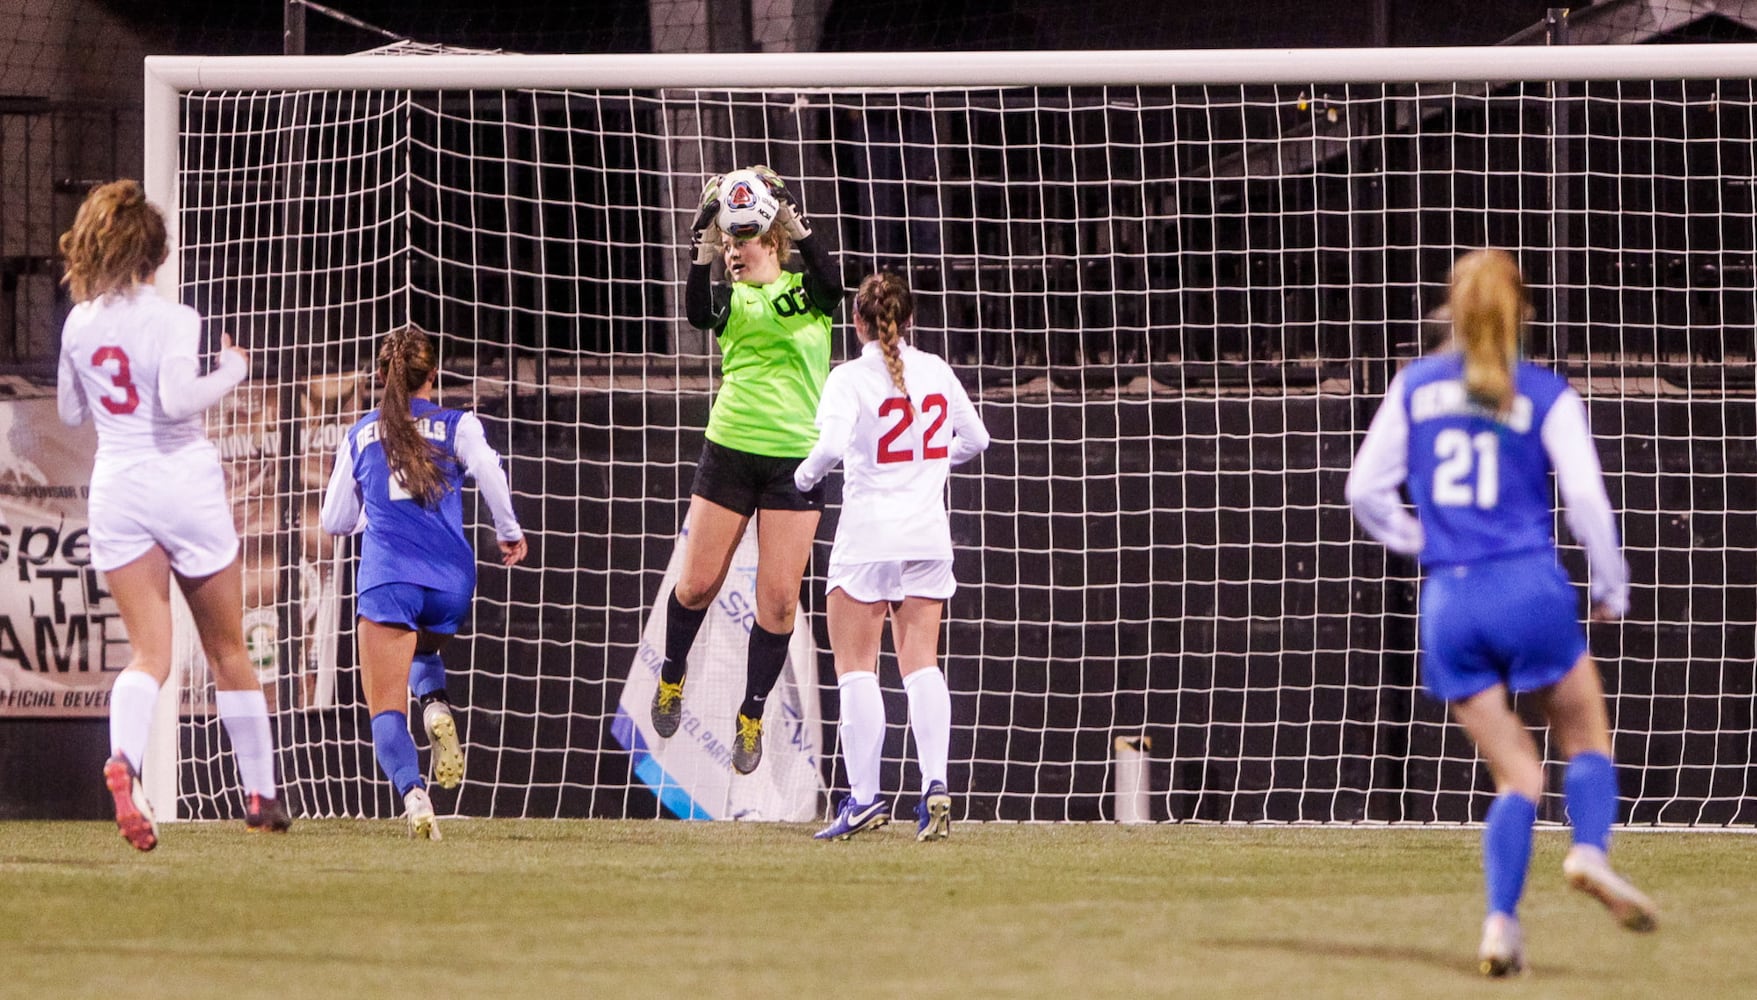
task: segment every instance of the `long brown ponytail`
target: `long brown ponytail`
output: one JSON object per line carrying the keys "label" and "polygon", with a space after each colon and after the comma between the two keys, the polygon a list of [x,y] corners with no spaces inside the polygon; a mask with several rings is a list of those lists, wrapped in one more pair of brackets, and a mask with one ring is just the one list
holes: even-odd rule
{"label": "long brown ponytail", "polygon": [[855,298],[855,313],[880,345],[894,387],[908,404],[909,396],[905,383],[903,363],[898,344],[913,316],[912,296],[906,282],[900,275],[886,270],[869,275],[862,281]]}
{"label": "long brown ponytail", "polygon": [[1512,404],[1515,395],[1514,372],[1519,356],[1520,333],[1528,305],[1524,285],[1517,263],[1509,253],[1495,248],[1470,252],[1455,263],[1451,278],[1449,304],[1455,337],[1464,355],[1464,384],[1472,400],[1504,416]]}
{"label": "long brown ponytail", "polygon": [[147,200],[138,181],[124,179],[98,186],[90,192],[80,206],[73,226],[59,238],[58,245],[67,265],[62,280],[69,288],[74,302],[86,302],[118,291],[127,291],[137,283],[149,281],[168,256],[166,225],[161,211]]}
{"label": "long brown ponytail", "polygon": [[437,448],[421,434],[411,416],[411,398],[427,381],[437,368],[436,352],[430,339],[423,330],[411,324],[397,329],[386,335],[378,354],[378,376],[383,389],[379,411],[379,438],[391,474],[415,500],[425,507],[434,507],[447,490],[446,478],[439,465]]}

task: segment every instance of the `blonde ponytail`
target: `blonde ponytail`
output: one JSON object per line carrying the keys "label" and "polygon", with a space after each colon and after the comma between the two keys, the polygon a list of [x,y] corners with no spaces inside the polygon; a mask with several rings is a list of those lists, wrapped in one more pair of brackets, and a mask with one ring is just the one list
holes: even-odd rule
{"label": "blonde ponytail", "polygon": [[1512,255],[1494,248],[1471,252],[1458,260],[1452,271],[1448,303],[1456,340],[1464,356],[1464,383],[1470,398],[1503,417],[1512,405],[1515,395],[1514,375],[1519,356],[1520,334],[1527,306],[1523,281]]}

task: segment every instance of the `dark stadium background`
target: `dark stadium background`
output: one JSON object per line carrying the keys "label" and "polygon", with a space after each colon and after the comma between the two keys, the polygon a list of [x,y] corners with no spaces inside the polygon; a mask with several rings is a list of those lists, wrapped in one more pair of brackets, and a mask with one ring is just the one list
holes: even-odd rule
{"label": "dark stadium background", "polygon": [[[1429,728],[1409,724],[1420,708],[1406,696],[1375,693],[1373,680],[1386,672],[1408,679],[1414,662],[1385,665],[1378,658],[1320,651],[1413,647],[1410,637],[1334,635],[1335,627],[1373,628],[1367,615],[1348,616],[1352,626],[1319,624],[1301,638],[1253,626],[1250,620],[1272,621],[1283,613],[1326,613],[1351,600],[1364,613],[1378,608],[1402,613],[1382,620],[1392,628],[1404,627],[1414,602],[1411,587],[1374,585],[1354,594],[1316,591],[1311,607],[1282,607],[1287,594],[1280,588],[1229,587],[1216,567],[1210,581],[1155,579],[1125,555],[1116,566],[1063,551],[1049,556],[1051,538],[1065,536],[1068,499],[1051,495],[1059,487],[1049,474],[1057,457],[1048,446],[996,450],[986,458],[985,472],[1020,485],[1016,495],[1022,505],[1034,505],[1044,515],[990,527],[1019,553],[964,551],[960,556],[960,577],[1019,581],[1013,600],[1040,600],[1045,611],[1040,632],[985,636],[984,647],[1004,658],[1009,643],[1036,642],[1063,658],[1088,664],[1076,675],[1024,667],[1015,684],[1048,696],[1029,703],[1045,714],[1040,719],[1018,716],[1010,705],[986,708],[980,698],[961,698],[952,757],[994,762],[995,773],[970,776],[998,793],[970,801],[971,815],[1020,817],[1000,801],[1011,796],[1030,797],[1033,818],[1095,819],[1104,816],[1103,772],[1044,764],[1037,768],[1003,766],[1009,753],[1049,760],[1108,755],[1108,747],[1048,746],[1089,738],[1074,732],[1076,719],[1092,727],[1097,739],[1108,740],[1110,727],[1145,726],[1155,737],[1154,753],[1173,788],[1231,790],[1169,797],[1160,808],[1179,818],[1284,819],[1304,817],[1309,808],[1333,808],[1340,819],[1468,818],[1468,793],[1479,777],[1466,768],[1444,776],[1410,776],[1403,768],[1436,768],[1441,754]],[[877,3],[834,0],[824,5],[820,48],[832,51],[899,50],[1166,48],[1493,44],[1523,33],[1541,40],[1547,5],[1528,2],[1413,2],[1409,0],[1309,3],[1286,0],[1230,0],[1226,2],[939,3],[933,2]],[[0,363],[15,371],[43,370],[65,302],[52,292],[52,243],[42,238],[65,227],[86,179],[128,173],[139,157],[139,69],[131,48],[119,57],[100,48],[57,57],[20,40],[0,36],[0,163],[5,163],[6,142],[33,141],[65,144],[65,168],[51,176],[7,177],[0,206]],[[1297,518],[1251,516],[1265,496],[1284,495],[1286,503],[1310,505],[1317,494],[1340,495],[1340,478],[1321,475],[1285,476],[1257,464],[1229,465],[1224,455],[1191,461],[1164,438],[1133,440],[1131,427],[1116,425],[1115,411],[1074,401],[1043,408],[985,404],[984,415],[1000,440],[1046,441],[1077,436],[1085,429],[1120,445],[1092,473],[1125,473],[1131,449],[1155,451],[1155,470],[1184,461],[1183,476],[1156,484],[1119,475],[1120,489],[1170,489],[1176,497],[1159,497],[1160,504],[1214,507],[1224,512],[1210,519],[1112,515],[1111,529],[1142,545],[1212,544],[1220,537],[1246,535],[1261,544],[1265,559],[1320,558],[1354,566],[1353,575],[1372,577],[1383,554],[1371,546],[1350,545],[1319,552],[1318,538],[1348,537],[1346,524],[1309,525]],[[650,50],[655,30],[647,3],[540,4],[523,2],[473,3],[396,3],[339,0],[331,5],[399,37],[450,45],[521,52],[641,52]],[[1640,500],[1649,508],[1666,500],[1641,491],[1737,489],[1756,473],[1750,401],[1707,394],[1688,405],[1664,410],[1595,402],[1591,420],[1602,436],[1615,436],[1619,428],[1685,440],[1691,433],[1723,437],[1727,479],[1688,483],[1683,477],[1702,466],[1689,463],[1680,450],[1605,453],[1613,505]],[[6,720],[0,727],[0,816],[104,816],[102,785],[87,779],[106,752],[106,730],[101,722]],[[85,5],[127,26],[143,51],[166,54],[273,54],[286,47],[284,11],[279,3],[93,1]],[[1344,457],[1298,454],[1297,448],[1351,450],[1353,440],[1315,433],[1318,427],[1364,426],[1360,400],[1313,396],[1201,407],[1179,402],[1158,402],[1150,427],[1184,427],[1205,434],[1256,431],[1276,421],[1288,431],[1288,465],[1304,469],[1345,467]],[[1227,714],[1260,722],[1281,718],[1284,706],[1254,696],[1280,678],[1299,688],[1321,676],[1346,680],[1350,696],[1335,690],[1302,696],[1383,699],[1360,713],[1309,705],[1312,716],[1367,715],[1376,721],[1325,734],[1306,727],[1242,727],[1212,724],[1213,702],[1159,693],[1139,702],[1139,718],[1122,718],[1110,690],[1251,689],[1252,697]],[[1661,232],[1646,253],[1613,261],[1588,260],[1583,251],[1530,262],[1541,281],[1560,268],[1631,267],[1650,275],[1673,275],[1673,295],[1749,334],[1748,295],[1720,293],[1749,291],[1752,270],[1702,280],[1701,261],[1667,249],[1673,247],[1703,248],[1702,239]],[[1283,756],[1290,742],[1318,741],[1358,760],[1315,765],[1365,770],[1328,781],[1363,790],[1356,801],[1320,806],[1288,800],[1268,747],[1240,746],[1247,739],[1275,739]],[[1374,315],[1363,301],[1347,328],[1317,331],[1317,338],[1336,338],[1317,353],[1333,356],[1405,355],[1424,334],[1419,316]],[[1326,285],[1347,273],[1360,278],[1411,281],[1416,266],[1429,270],[1444,263],[1386,256],[1363,260],[1343,252],[1314,264],[1232,253],[1217,245],[1193,266],[1253,268],[1316,267]],[[1507,241],[1521,224],[1516,206],[1531,205],[1534,194],[1512,181],[1482,194],[1481,204],[1458,205],[1461,240]],[[596,519],[614,517],[613,505],[646,506],[646,523],[676,515],[675,482],[653,492],[643,483],[581,483],[577,493],[609,497],[605,510],[555,511],[558,521],[572,516],[580,532],[592,532]],[[1749,570],[1728,565],[1723,561],[1670,559],[1634,567],[1637,576],[1657,577],[1673,600],[1687,600],[1693,589],[1749,575]],[[1078,623],[1089,610],[1080,584],[1086,581],[1115,583],[1115,600],[1154,609],[1155,622],[1134,629],[1087,631]],[[1688,641],[1703,661],[1752,659],[1751,635],[1707,628],[1681,636],[1658,629],[1632,639],[1652,647]],[[386,42],[384,35],[307,11],[303,31],[303,50],[312,54],[356,51]],[[1080,344],[1063,342],[1029,345],[991,342],[965,346],[985,362],[1004,364],[1018,352],[1048,354],[1079,383]],[[710,3],[707,49],[747,51],[748,3]],[[566,495],[558,480],[569,469],[582,478],[603,465],[582,466],[574,457],[600,457],[589,437],[563,445],[550,442],[541,459],[551,490]],[[671,412],[628,414],[629,419],[658,423],[667,433],[655,435],[655,458],[689,461],[691,456],[666,454],[671,426],[698,427],[706,420],[698,399],[664,404]],[[547,765],[532,760],[532,778],[611,785],[627,775],[627,760],[613,751],[598,755],[589,774],[540,773]],[[637,790],[626,801],[602,795],[554,804],[561,814],[650,814],[654,806]],[[1205,586],[1214,606],[1203,617],[1238,623],[1235,634],[1204,634],[1184,626],[1178,604]],[[641,328],[613,331],[608,341],[581,346],[624,352],[667,348],[665,331]],[[971,746],[971,721],[987,721],[998,710],[1019,725],[1011,746]],[[887,242],[907,237],[846,227],[836,235],[841,248],[867,248],[876,260],[903,248]],[[1749,31],[1710,17],[1667,42],[1750,40]],[[1699,516],[1689,530],[1706,539],[1750,534],[1749,516],[1730,513],[1720,522]],[[1625,534],[1632,549],[1654,551],[1668,544],[1663,521],[1626,522]],[[1384,144],[1375,154],[1389,164],[1435,155],[1417,137]],[[610,567],[555,564],[543,575],[578,577],[571,585],[585,591],[599,585]],[[1205,350],[1214,353],[1246,351],[1253,332],[1240,325]],[[1213,302],[1215,315],[1248,307],[1260,315],[1282,308],[1278,302],[1241,300]],[[1665,147],[1676,162],[1654,163],[1656,174],[1689,176],[1682,143]],[[1750,621],[1748,588],[1741,596],[1727,596],[1723,615],[1730,621]],[[623,239],[630,254],[669,252],[669,246],[643,249],[639,221]],[[1686,707],[1661,700],[1680,717],[1652,720],[1655,729],[1682,732]],[[1151,310],[1154,305],[1119,288],[1112,309]],[[1067,306],[1050,277],[1040,297],[1045,313]],[[1113,513],[1152,506],[1124,496],[1097,499]],[[954,508],[996,510],[996,503],[954,493]],[[1703,372],[1712,371],[1718,342],[1693,353]],[[1749,125],[1731,121],[1722,135],[1744,140],[1749,160]],[[1362,392],[1382,390],[1385,370],[1363,376]],[[1462,794],[1422,796],[1406,792],[1409,787],[1443,787]],[[1286,370],[1266,374],[1272,379],[1320,377],[1322,372]],[[1682,200],[1704,196],[1683,181],[1669,196]],[[1388,206],[1412,194],[1392,189],[1375,194]],[[1581,352],[1581,343],[1544,345],[1559,355]],[[1682,609],[1662,610],[1660,621],[1692,620]],[[1729,729],[1750,728],[1750,718],[1724,718]],[[1655,125],[1684,137],[1682,120]],[[1183,354],[1201,359],[1202,348],[1183,344]],[[886,757],[899,756],[896,726]],[[1226,773],[1188,774],[1189,768],[1217,768]],[[826,714],[833,717],[833,691],[826,688]],[[967,636],[954,647],[976,648],[975,636]],[[1629,648],[1628,653],[1652,657],[1653,648]],[[1686,787],[1671,790],[1684,797],[1704,791]],[[511,259],[521,251],[511,244],[499,250]],[[1656,418],[1677,422],[1675,427],[1651,427]],[[979,630],[981,623],[962,622],[954,629]],[[1317,516],[1346,519],[1346,513],[1328,510]],[[580,711],[601,711],[603,706],[575,703]],[[1703,376],[1685,371],[1675,376],[1688,382]],[[1241,246],[1250,246],[1250,233],[1235,234]],[[500,413],[489,417],[508,422],[518,414]],[[467,809],[491,808],[486,801],[465,804]],[[493,586],[493,571],[484,571],[484,587]],[[1665,796],[1667,789],[1643,789],[1644,794]],[[1718,510],[1739,509],[1723,497]],[[1483,128],[1480,118],[1456,125]],[[1343,196],[1352,181],[1337,177]],[[948,665],[954,685],[961,665]],[[1571,303],[1557,300],[1550,309],[1567,309]],[[1563,334],[1591,338],[1590,329]],[[15,89],[9,81],[21,79],[29,85]],[[633,558],[651,560],[652,553],[634,553]],[[1235,514],[1249,523],[1226,523]],[[558,579],[552,589],[568,592]]]}

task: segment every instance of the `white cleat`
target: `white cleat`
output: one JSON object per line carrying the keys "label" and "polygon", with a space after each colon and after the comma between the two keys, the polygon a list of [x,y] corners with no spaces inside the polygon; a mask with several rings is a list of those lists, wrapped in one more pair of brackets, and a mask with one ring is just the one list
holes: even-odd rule
{"label": "white cleat", "polygon": [[1590,845],[1576,844],[1570,849],[1563,862],[1563,872],[1572,887],[1597,899],[1623,927],[1636,932],[1649,932],[1657,929],[1657,907],[1649,898],[1612,870],[1603,851]]}
{"label": "white cleat", "polygon": [[1488,916],[1483,925],[1483,934],[1478,956],[1480,970],[1483,975],[1497,978],[1524,972],[1524,956],[1522,931],[1516,918],[1500,913],[1493,913]]}
{"label": "white cleat", "polygon": [[405,796],[405,806],[409,836],[414,839],[421,839],[436,841],[442,839],[430,799],[425,789],[417,787],[410,790]]}
{"label": "white cleat", "polygon": [[442,701],[432,701],[423,709],[423,723],[430,745],[432,757],[433,780],[440,788],[451,789],[460,785],[464,772],[464,757],[458,737],[455,720],[448,706]]}

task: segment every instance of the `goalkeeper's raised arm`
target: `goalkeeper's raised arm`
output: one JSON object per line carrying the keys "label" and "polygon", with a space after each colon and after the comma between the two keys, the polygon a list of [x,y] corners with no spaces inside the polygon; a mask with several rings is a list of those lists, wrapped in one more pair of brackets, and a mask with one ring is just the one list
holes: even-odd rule
{"label": "goalkeeper's raised arm", "polygon": [[[750,774],[761,760],[764,704],[784,666],[795,619],[799,591],[823,505],[822,489],[797,490],[793,472],[817,442],[816,410],[829,369],[832,314],[846,295],[836,269],[807,224],[800,201],[773,170],[760,165],[710,177],[703,186],[691,229],[692,262],[686,284],[686,314],[691,325],[715,333],[721,356],[721,387],[713,403],[692,488],[682,569],[666,605],[665,656],[651,708],[652,730],[660,738],[672,737],[681,722],[688,655],[703,621],[726,576],[733,552],[754,515],[761,538],[757,569],[755,622],[750,630],[745,695],[730,731],[734,769]],[[805,270],[793,273],[782,266],[796,246]],[[714,262],[722,262],[724,282],[714,282]]]}

